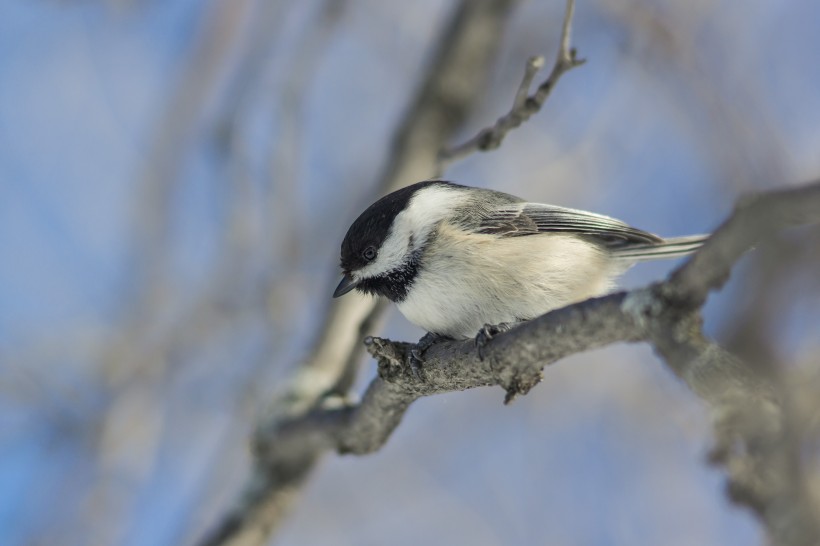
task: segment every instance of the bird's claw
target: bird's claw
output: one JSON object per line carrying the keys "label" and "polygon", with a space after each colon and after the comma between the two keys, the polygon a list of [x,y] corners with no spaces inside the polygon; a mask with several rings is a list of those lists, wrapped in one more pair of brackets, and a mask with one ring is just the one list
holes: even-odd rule
{"label": "bird's claw", "polygon": [[485,324],[478,332],[475,338],[475,345],[478,356],[482,362],[484,359],[484,349],[494,337],[501,333],[508,331],[516,324],[513,323],[500,323],[495,325]]}
{"label": "bird's claw", "polygon": [[411,372],[414,378],[418,381],[422,380],[421,373],[421,367],[424,361],[422,357],[423,351],[419,350],[418,348],[410,349],[409,356],[409,363]]}
{"label": "bird's claw", "polygon": [[409,351],[408,358],[410,369],[413,376],[416,380],[422,380],[422,375],[421,370],[424,363],[423,353],[433,345],[439,341],[447,338],[438,334],[428,333],[422,337],[414,348]]}

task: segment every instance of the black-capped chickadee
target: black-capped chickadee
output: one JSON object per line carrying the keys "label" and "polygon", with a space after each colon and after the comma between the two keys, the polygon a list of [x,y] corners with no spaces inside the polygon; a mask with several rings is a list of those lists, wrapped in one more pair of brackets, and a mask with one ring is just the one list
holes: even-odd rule
{"label": "black-capped chickadee", "polygon": [[551,205],[528,202],[506,193],[435,180],[419,182],[394,192],[373,203],[351,225],[341,245],[341,267],[345,275],[333,294],[336,298],[356,289],[364,293],[384,296],[396,303],[403,316],[431,334],[459,339],[475,336],[484,326],[525,321],[541,315],[547,311],[606,293],[612,287],[614,278],[639,261],[678,257],[695,251],[707,237],[703,235],[665,239],[603,215]]}

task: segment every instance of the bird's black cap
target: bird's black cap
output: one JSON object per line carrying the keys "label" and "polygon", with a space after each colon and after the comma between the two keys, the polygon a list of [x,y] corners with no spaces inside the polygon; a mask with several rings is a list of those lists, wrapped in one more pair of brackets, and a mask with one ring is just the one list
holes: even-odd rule
{"label": "bird's black cap", "polygon": [[450,185],[441,181],[423,181],[397,190],[383,197],[371,205],[353,222],[344,238],[341,247],[341,268],[346,273],[358,270],[373,260],[365,258],[365,251],[371,247],[378,251],[389,233],[390,228],[396,216],[405,209],[415,193],[425,187],[436,184]]}

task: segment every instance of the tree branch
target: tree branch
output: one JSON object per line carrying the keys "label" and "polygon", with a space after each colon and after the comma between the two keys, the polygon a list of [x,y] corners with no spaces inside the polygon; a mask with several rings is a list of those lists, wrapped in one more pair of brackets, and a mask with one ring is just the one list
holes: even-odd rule
{"label": "tree branch", "polygon": [[475,136],[463,143],[443,150],[439,153],[440,171],[447,164],[477,151],[489,151],[498,148],[508,133],[522,124],[539,111],[548,98],[561,76],[572,69],[585,63],[585,59],[576,58],[576,50],[570,46],[572,20],[574,14],[575,0],[568,0],[563,22],[559,49],[552,69],[546,80],[529,96],[529,89],[535,76],[544,64],[544,58],[540,56],[530,57],[525,66],[525,72],[510,111],[496,121],[495,125],[483,129]]}
{"label": "tree branch", "polygon": [[770,192],[744,200],[701,249],[665,281],[639,289],[596,298],[555,310],[494,337],[483,350],[484,360],[479,359],[472,340],[440,342],[426,351],[422,380],[415,379],[406,357],[415,345],[376,338],[366,338],[367,349],[378,361],[379,376],[371,382],[360,404],[316,410],[292,420],[281,421],[257,436],[256,455],[273,466],[280,458],[293,456],[309,444],[311,453],[318,449],[334,449],[340,453],[364,454],[377,450],[385,443],[411,403],[420,397],[484,386],[501,385],[507,392],[507,402],[517,395],[526,393],[541,380],[544,366],[569,355],[618,342],[649,342],[680,379],[709,405],[714,420],[716,443],[711,459],[727,468],[731,499],[752,509],[765,525],[775,545],[805,545],[820,542],[820,529],[803,484],[797,451],[783,448],[789,428],[774,387],[702,334],[699,312],[708,291],[723,284],[731,267],[741,254],[771,234],[796,225],[820,223],[820,180],[805,186]]}
{"label": "tree branch", "polygon": [[720,288],[729,277],[730,270],[737,259],[757,242],[765,242],[778,232],[788,228],[816,222],[818,206],[820,199],[820,186],[815,182],[806,186],[781,189],[747,197],[739,202],[732,216],[713,234],[700,251],[672,275],[668,288],[667,297],[689,302],[691,306],[701,306],[710,290]]}

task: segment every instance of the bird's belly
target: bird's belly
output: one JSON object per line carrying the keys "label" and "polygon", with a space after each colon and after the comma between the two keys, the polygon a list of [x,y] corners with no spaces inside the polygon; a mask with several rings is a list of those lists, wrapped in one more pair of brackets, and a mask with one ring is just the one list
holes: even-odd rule
{"label": "bird's belly", "polygon": [[427,272],[420,275],[404,301],[398,304],[399,309],[408,320],[427,331],[455,338],[473,337],[484,324],[496,324],[526,320],[544,313],[565,303],[564,295],[551,292],[540,285],[533,284],[525,288],[520,279],[514,282],[509,278],[507,286],[516,286],[516,290],[505,290],[490,279],[462,272],[454,272],[445,276]]}

